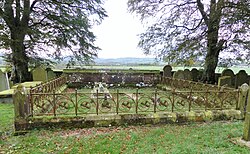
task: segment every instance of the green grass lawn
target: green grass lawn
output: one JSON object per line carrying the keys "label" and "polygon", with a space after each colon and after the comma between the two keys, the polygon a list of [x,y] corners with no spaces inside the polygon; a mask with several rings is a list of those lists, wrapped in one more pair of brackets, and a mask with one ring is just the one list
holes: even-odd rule
{"label": "green grass lawn", "polygon": [[[34,130],[25,135],[17,136],[13,136],[13,104],[0,104],[1,121],[0,126],[1,137],[0,146],[0,153],[38,153],[36,154],[43,153],[151,153],[186,153],[190,154],[197,153],[235,153],[248,154],[250,150],[245,147],[241,147],[230,142],[231,139],[237,137],[241,137],[243,130],[243,121],[219,122],[200,124],[195,123],[187,125],[175,125],[145,126],[130,126],[102,128],[93,128],[79,129],[63,130],[59,129],[49,130]],[[7,132],[11,131],[12,133],[4,133]]]}
{"label": "green grass lawn", "polygon": [[[0,139],[2,139],[1,137],[3,137],[12,133],[13,133],[14,128],[13,130],[14,114],[14,108],[13,104],[4,104],[0,103],[0,135]],[[2,142],[2,141],[3,140],[0,140],[0,146]]]}

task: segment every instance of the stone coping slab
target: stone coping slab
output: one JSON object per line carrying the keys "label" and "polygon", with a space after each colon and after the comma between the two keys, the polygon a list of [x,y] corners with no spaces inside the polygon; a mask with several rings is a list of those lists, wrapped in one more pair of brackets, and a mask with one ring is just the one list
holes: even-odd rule
{"label": "stone coping slab", "polygon": [[[8,96],[13,94],[15,89],[16,89],[19,84],[16,85],[12,87],[10,88],[12,89],[5,90],[0,92],[0,97],[6,97],[4,96],[8,97]],[[22,85],[26,88],[34,87],[35,86],[42,83],[42,81],[34,81],[30,82],[25,82],[20,84]]]}
{"label": "stone coping slab", "polygon": [[241,138],[234,138],[230,140],[231,142],[235,144],[243,147],[244,145],[244,147],[248,147],[250,150],[250,141],[246,141]]}
{"label": "stone coping slab", "polygon": [[28,131],[33,129],[46,128],[44,129],[55,128],[83,128],[98,127],[102,127],[130,125],[144,125],[153,124],[151,125],[160,124],[184,123],[195,122],[208,122],[224,120],[232,120],[236,119],[239,120],[243,119],[242,113],[238,110],[223,110],[219,111],[201,111],[193,112],[195,111],[187,112],[171,112],[151,113],[129,114],[105,114],[95,115],[73,116],[41,117],[32,117],[25,119],[15,119],[15,131],[17,132]]}

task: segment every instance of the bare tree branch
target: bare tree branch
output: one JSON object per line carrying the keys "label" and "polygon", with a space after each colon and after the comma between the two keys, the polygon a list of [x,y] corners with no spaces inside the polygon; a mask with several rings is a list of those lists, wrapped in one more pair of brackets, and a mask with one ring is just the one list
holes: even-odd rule
{"label": "bare tree branch", "polygon": [[197,0],[197,5],[200,12],[207,26],[210,24],[208,23],[209,21],[207,13],[204,11],[204,6],[201,2],[200,0]]}

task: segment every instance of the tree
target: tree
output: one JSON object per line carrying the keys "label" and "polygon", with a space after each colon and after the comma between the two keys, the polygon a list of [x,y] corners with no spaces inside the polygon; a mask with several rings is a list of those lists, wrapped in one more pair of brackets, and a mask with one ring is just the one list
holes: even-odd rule
{"label": "tree", "polygon": [[101,22],[103,18],[107,16],[105,11],[102,7],[102,0],[0,0],[0,38],[1,36],[0,44],[2,48],[10,49],[10,52],[6,53],[13,66],[14,75],[13,79],[15,84],[29,79],[28,70],[28,66],[35,62],[38,60],[42,61],[46,55],[51,58],[61,58],[66,55],[73,55],[78,60],[83,61],[91,59],[97,55],[97,51],[99,48],[94,45],[95,37],[93,33],[90,30],[93,25]]}
{"label": "tree", "polygon": [[246,0],[177,0],[128,0],[128,7],[131,12],[140,15],[142,21],[151,24],[147,29],[145,33],[140,34],[140,40],[138,46],[142,48],[145,54],[156,54],[156,56],[170,62],[183,62],[191,60],[203,60],[204,64],[204,70],[202,79],[204,82],[215,83],[215,70],[218,64],[219,58],[226,60],[227,59],[233,59],[244,60],[249,57],[250,41],[250,23],[250,1]]}

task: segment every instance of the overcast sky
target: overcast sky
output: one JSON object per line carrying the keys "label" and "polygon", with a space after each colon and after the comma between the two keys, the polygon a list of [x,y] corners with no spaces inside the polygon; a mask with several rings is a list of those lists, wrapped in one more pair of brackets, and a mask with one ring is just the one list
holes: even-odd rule
{"label": "overcast sky", "polygon": [[98,58],[109,58],[130,57],[147,57],[143,53],[137,46],[139,39],[137,35],[143,32],[143,27],[138,18],[134,15],[128,13],[127,8],[127,0],[106,0],[104,7],[106,10],[109,17],[105,18],[101,25],[95,26],[93,30],[97,38],[96,45],[103,49],[98,54]]}

